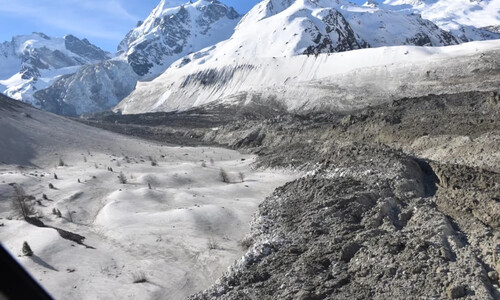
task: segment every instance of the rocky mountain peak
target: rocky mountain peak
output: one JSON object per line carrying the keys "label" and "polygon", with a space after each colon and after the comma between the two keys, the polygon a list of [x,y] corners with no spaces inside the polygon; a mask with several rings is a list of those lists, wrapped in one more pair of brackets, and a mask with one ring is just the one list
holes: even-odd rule
{"label": "rocky mountain peak", "polygon": [[[0,91],[13,98],[33,104],[37,107],[37,102],[33,97],[33,93],[50,85],[55,77],[76,72],[82,65],[93,64],[111,58],[111,55],[91,43],[86,39],[81,40],[73,35],[68,35],[64,37],[51,37],[39,32],[35,32],[28,35],[21,35],[13,37],[11,41],[0,44],[0,66],[2,66],[0,73]],[[40,77],[44,77],[44,80],[39,80]]]}
{"label": "rocky mountain peak", "polygon": [[171,6],[179,2],[162,0],[145,21],[129,32],[118,48],[119,52],[132,67],[137,74],[145,78],[153,78],[162,73],[171,63],[187,54],[217,43],[230,37],[240,18],[239,14],[231,7],[227,6],[216,0],[211,1],[201,0],[195,2],[191,1],[177,6]]}
{"label": "rocky mountain peak", "polygon": [[64,37],[65,45],[66,49],[80,56],[87,58],[91,60],[104,60],[109,58],[109,54],[96,46],[92,44],[86,39],[81,40],[76,37],[72,35],[68,35]]}

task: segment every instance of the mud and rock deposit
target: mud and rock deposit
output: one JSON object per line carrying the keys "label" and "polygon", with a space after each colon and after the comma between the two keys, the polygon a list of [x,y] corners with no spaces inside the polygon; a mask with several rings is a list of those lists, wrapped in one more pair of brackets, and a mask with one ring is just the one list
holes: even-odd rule
{"label": "mud and rock deposit", "polygon": [[249,248],[245,256],[230,267],[227,273],[209,289],[194,295],[188,299],[456,299],[499,299],[500,241],[500,105],[498,91],[429,96],[395,101],[391,103],[350,112],[304,113],[297,115],[287,113],[278,107],[262,110],[239,107],[225,108],[216,106],[179,113],[127,116],[109,115],[85,122],[115,131],[174,143],[179,141],[194,144],[216,144],[259,154],[256,167],[275,168],[306,171],[307,175],[279,188],[261,204],[252,224],[251,231],[242,243]]}

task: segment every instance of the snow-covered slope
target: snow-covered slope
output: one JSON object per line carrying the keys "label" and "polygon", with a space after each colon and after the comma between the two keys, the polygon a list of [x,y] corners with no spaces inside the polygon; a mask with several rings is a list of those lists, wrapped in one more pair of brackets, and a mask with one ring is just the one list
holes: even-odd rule
{"label": "snow-covered slope", "polygon": [[[234,260],[239,259],[244,252],[238,242],[243,238],[258,204],[277,187],[295,178],[295,174],[287,175],[261,170],[252,172],[251,165],[255,157],[224,149],[201,147],[170,147],[90,127],[44,111],[38,110],[0,95],[0,216],[1,220],[0,241],[12,254],[55,299],[93,300],[98,299],[182,299],[213,284]],[[38,221],[85,237],[84,242],[89,248],[64,238],[53,228],[42,228],[32,225],[20,218],[12,208],[10,198],[14,189],[8,183],[16,183],[37,200],[32,201],[39,217]],[[34,252],[34,256],[18,256],[24,241],[28,242]],[[224,168],[231,178],[232,184],[223,183],[219,178],[220,168]],[[117,177],[122,171],[128,183],[121,185]],[[246,181],[237,180],[239,172],[245,173]],[[157,163],[154,167],[147,156],[154,158]],[[61,213],[61,218],[52,213],[57,208]],[[66,165],[57,167],[60,157]],[[141,277],[147,282],[133,283]],[[207,161],[206,167],[202,167],[202,161]],[[215,163],[208,163],[211,157]]]}
{"label": "snow-covered slope", "polygon": [[240,18],[239,14],[232,8],[217,1],[200,0],[195,2],[190,1],[180,6],[172,6],[179,4],[179,1],[168,1],[162,0],[159,5],[155,8],[144,22],[139,22],[136,28],[130,31],[120,44],[118,49],[122,56],[132,67],[136,73],[146,79],[154,78],[167,69],[173,62],[187,54],[194,52],[229,38]]}
{"label": "snow-covered slope", "polygon": [[[326,104],[331,107],[358,107],[372,92],[365,89],[346,90],[345,86],[366,87],[375,84],[383,96],[392,95],[399,86],[417,84],[411,76],[437,69],[456,75],[463,71],[436,66],[429,61],[440,61],[444,65],[454,63],[447,61],[450,57],[472,55],[474,46],[469,46],[447,49],[414,48],[410,47],[357,51],[352,53],[323,55],[316,58],[297,55],[339,52],[364,48],[401,45],[442,46],[458,44],[460,40],[429,21],[422,19],[419,15],[393,9],[385,9],[376,5],[359,6],[343,0],[265,0],[256,5],[241,21],[230,39],[187,56],[173,64],[165,73],[151,82],[141,82],[131,95],[119,104],[117,108],[125,113],[183,109],[246,93],[275,96],[286,102],[289,108],[311,107]],[[313,82],[321,78],[330,78],[331,86],[325,87]],[[365,78],[350,77],[354,70]],[[477,46],[489,48],[493,44],[484,43]],[[398,63],[409,64],[406,68]],[[423,84],[421,92],[426,92]],[[457,65],[466,62],[456,61]]]}
{"label": "snow-covered slope", "polygon": [[500,25],[500,1],[496,0],[386,0],[382,3],[393,6],[393,9],[405,11],[414,11],[421,14],[423,18],[431,20],[441,28],[451,32],[462,40],[465,41],[491,39],[499,39],[500,35],[494,34],[487,28],[493,28]]}
{"label": "snow-covered slope", "polygon": [[426,45],[437,46],[454,44],[458,43],[454,37],[439,29],[434,24],[415,15],[374,8],[358,6],[347,1],[339,0],[265,0],[256,5],[242,20],[238,25],[231,39],[217,46],[217,55],[219,59],[225,61],[233,59],[256,57],[281,57],[306,54],[337,52],[363,48],[397,45]]}
{"label": "snow-covered slope", "polygon": [[94,65],[90,65],[82,67],[75,74],[64,76],[54,82],[51,86],[46,89],[36,92],[34,96],[39,102],[42,109],[59,114],[77,116],[86,112],[93,112],[106,110],[114,106],[133,91],[136,85],[138,77],[129,65],[122,61],[109,60]]}
{"label": "snow-covered slope", "polygon": [[[406,97],[476,90],[488,90],[497,89],[500,84],[500,40],[472,42],[454,46],[436,47],[398,46],[356,50],[348,52],[310,56],[243,58],[222,60],[218,47],[224,48],[224,44],[190,56],[183,61],[179,61],[162,75],[151,82],[140,83],[134,92],[116,107],[124,113],[138,113],[150,111],[165,111],[180,110],[217,101],[245,101],[273,99],[285,104],[290,110],[321,109],[329,108],[347,110],[394,100]],[[203,59],[194,59],[204,55]]]}
{"label": "snow-covered slope", "polygon": [[39,104],[33,96],[36,91],[48,86],[60,76],[76,72],[82,65],[91,64],[110,58],[110,55],[92,44],[86,39],[81,40],[71,35],[60,38],[49,37],[41,33],[34,33],[30,35],[16,36],[11,41],[0,44],[0,84],[1,92],[15,99],[20,100],[39,106]]}

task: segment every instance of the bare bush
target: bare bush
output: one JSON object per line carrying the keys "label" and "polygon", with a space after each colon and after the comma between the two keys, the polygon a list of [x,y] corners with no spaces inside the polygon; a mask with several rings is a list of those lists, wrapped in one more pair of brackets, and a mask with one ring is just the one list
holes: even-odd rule
{"label": "bare bush", "polygon": [[246,251],[247,250],[251,247],[252,247],[254,243],[253,239],[249,237],[246,237],[241,240],[240,239],[239,243],[238,243],[241,248]]}
{"label": "bare bush", "polygon": [[150,161],[152,166],[158,166],[158,163],[156,159],[151,156],[148,156],[149,161]]}
{"label": "bare bush", "polygon": [[68,222],[69,220],[72,224],[73,222],[73,215],[74,211],[73,213],[67,206],[66,208],[68,216]]}
{"label": "bare bush", "polygon": [[63,217],[62,216],[62,215],[59,209],[55,208],[53,208],[52,213],[59,218]]}
{"label": "bare bush", "polygon": [[221,168],[219,174],[221,181],[225,183],[229,183],[230,182],[229,177],[227,173],[224,169]]}
{"label": "bare bush", "polygon": [[220,245],[219,244],[215,239],[215,237],[214,239],[213,237],[209,239],[207,243],[207,246],[209,250],[215,250],[220,249]]}
{"label": "bare bush", "polygon": [[246,181],[245,180],[245,176],[243,172],[239,172],[238,177],[239,175],[239,178],[241,181],[242,182]]}
{"label": "bare bush", "polygon": [[132,274],[133,282],[134,283],[143,283],[148,282],[147,276],[146,276],[144,272],[136,272]]}
{"label": "bare bush", "polygon": [[119,183],[121,184],[125,184],[127,183],[127,179],[123,172],[120,172],[119,176],[118,174]]}
{"label": "bare bush", "polygon": [[29,199],[33,197],[31,197],[26,195],[23,188],[17,184],[13,184],[14,192],[12,198],[12,209],[21,216],[26,219],[35,214],[36,213],[33,202]]}

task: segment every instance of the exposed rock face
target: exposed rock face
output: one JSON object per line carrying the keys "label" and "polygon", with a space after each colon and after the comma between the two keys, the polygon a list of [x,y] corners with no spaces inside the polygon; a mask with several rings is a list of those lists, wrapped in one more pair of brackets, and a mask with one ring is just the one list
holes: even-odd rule
{"label": "exposed rock face", "polygon": [[[42,33],[34,33],[30,35],[18,36],[13,37],[11,41],[0,44],[0,64],[3,68],[0,72],[0,81],[5,80],[5,88],[0,91],[13,98],[27,102],[39,108],[41,104],[32,96],[35,92],[48,86],[59,77],[76,72],[80,67],[84,65],[97,63],[103,60],[111,58],[110,54],[102,50],[85,39],[81,40],[71,35],[60,38],[50,37]],[[42,76],[44,80],[39,80]]]}
{"label": "exposed rock face", "polygon": [[482,29],[495,33],[500,34],[500,25],[495,25],[497,26],[487,26],[482,28]]}
{"label": "exposed rock face", "polygon": [[326,26],[325,28],[325,32],[322,33],[320,29],[316,26],[310,29],[307,29],[306,32],[310,33],[314,44],[307,47],[303,54],[314,54],[323,53],[340,52],[364,48],[369,47],[368,43],[361,39],[353,30],[350,25],[341,13],[335,9],[330,9],[323,18],[323,21]]}
{"label": "exposed rock face", "polygon": [[230,37],[240,17],[232,7],[228,7],[218,1],[208,1],[202,0],[185,4],[178,7],[169,7],[168,3],[163,0],[152,12],[144,22],[139,23],[137,27],[130,31],[120,44],[118,49],[137,74],[149,78],[154,78],[163,72],[171,63],[187,54],[217,43]]}
{"label": "exposed rock face", "polygon": [[59,79],[52,85],[48,88],[35,93],[35,97],[40,101],[40,105],[42,109],[55,113],[64,115],[77,116],[83,113],[106,110],[114,106],[134,89],[137,81],[137,76],[129,65],[124,62],[110,60],[94,65],[86,66],[82,67],[77,73],[65,76]]}
{"label": "exposed rock face", "polygon": [[[86,39],[81,40],[72,35],[68,35],[64,37],[66,49],[82,57],[88,58],[88,59],[97,61],[104,60],[109,58],[109,54],[105,52],[101,49],[92,44]],[[83,60],[81,63],[85,63]]]}

